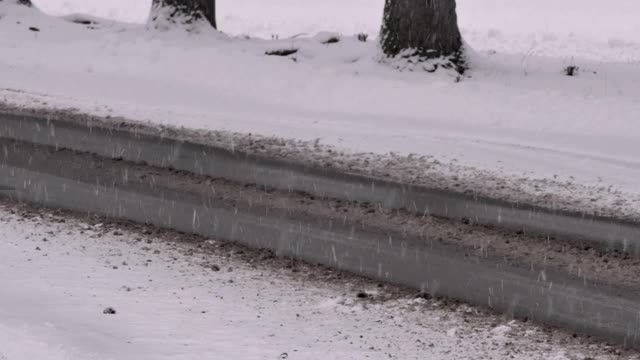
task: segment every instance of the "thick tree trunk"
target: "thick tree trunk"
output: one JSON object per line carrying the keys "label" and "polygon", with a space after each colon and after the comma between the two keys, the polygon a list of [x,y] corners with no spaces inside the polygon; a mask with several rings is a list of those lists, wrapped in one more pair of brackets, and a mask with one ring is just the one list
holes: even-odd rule
{"label": "thick tree trunk", "polygon": [[455,0],[386,0],[384,11],[384,17],[381,32],[381,44],[383,52],[388,56],[394,57],[402,53],[411,56],[417,56],[427,59],[432,59],[451,56],[459,58],[462,47],[462,38],[457,24],[456,5]]}
{"label": "thick tree trunk", "polygon": [[215,0],[153,0],[152,5],[152,14],[150,20],[152,22],[156,22],[160,16],[165,17],[160,20],[167,20],[175,22],[181,22],[186,24],[190,24],[204,20],[208,22],[212,27],[217,28],[215,10]]}

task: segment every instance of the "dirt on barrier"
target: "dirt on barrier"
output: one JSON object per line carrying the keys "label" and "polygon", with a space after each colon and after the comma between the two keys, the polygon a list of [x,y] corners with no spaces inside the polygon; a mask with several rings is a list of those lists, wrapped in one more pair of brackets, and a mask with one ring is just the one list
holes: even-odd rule
{"label": "dirt on barrier", "polygon": [[422,239],[426,242],[438,242],[455,246],[469,255],[502,261],[525,268],[555,270],[586,281],[609,285],[635,293],[640,290],[640,260],[616,250],[606,251],[560,238],[548,238],[440,218],[420,215],[406,211],[385,209],[380,204],[318,198],[311,195],[292,192],[267,190],[251,184],[241,184],[180,171],[142,165],[63,150],[2,140],[0,144],[4,149],[4,159],[0,163],[38,164],[38,171],[45,171],[55,175],[68,176],[91,183],[119,185],[141,192],[153,193],[159,189],[175,190],[192,194],[197,197],[213,197],[218,201],[237,207],[260,207],[282,212],[294,216],[325,219],[384,233],[391,233]]}

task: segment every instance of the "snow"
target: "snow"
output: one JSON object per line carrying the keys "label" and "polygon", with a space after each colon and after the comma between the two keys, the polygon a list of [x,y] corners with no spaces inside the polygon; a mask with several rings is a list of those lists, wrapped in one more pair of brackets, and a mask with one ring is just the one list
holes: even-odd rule
{"label": "snow", "polygon": [[108,2],[96,0],[37,0],[31,2],[41,10],[49,14],[56,16],[68,15],[78,13],[88,14],[99,17],[126,22],[135,23],[144,23],[148,19],[151,6],[151,0],[109,0]]}
{"label": "snow", "polygon": [[[613,0],[607,3],[597,0],[457,0],[459,21],[466,38],[477,38],[479,42],[506,35],[506,40],[513,40],[516,35],[520,36],[523,44],[509,43],[507,47],[520,46],[525,49],[532,44],[531,37],[548,42],[558,41],[570,46],[579,38],[620,45],[637,43],[640,26],[637,21],[638,2],[631,0]],[[302,33],[310,35],[322,31],[332,31],[350,35],[363,32],[376,36],[381,24],[384,0],[326,0],[321,2],[312,0],[270,0],[259,2],[255,0],[217,0],[218,21],[222,30],[232,34],[248,34],[265,38],[277,35],[283,38]],[[142,23],[147,20],[152,0],[111,0],[107,2],[96,0],[32,0],[40,9],[53,15],[65,15],[78,12],[106,18],[134,23]],[[471,41],[474,46],[484,45]],[[566,43],[568,38],[573,40]]]}
{"label": "snow", "polygon": [[[581,359],[589,357],[600,360],[617,358],[615,348],[516,321],[505,322],[501,317],[484,314],[468,306],[449,306],[441,302],[398,296],[384,297],[391,290],[377,288],[376,284],[348,276],[324,282],[318,275],[326,270],[299,265],[295,273],[277,262],[270,264],[250,254],[242,258],[238,249],[210,240],[205,247],[197,247],[183,234],[144,235],[144,227],[123,227],[91,218],[82,218],[2,204],[0,212],[0,360],[209,359],[424,359]],[[368,300],[357,299],[357,289],[373,289]],[[103,314],[105,307],[114,307],[116,315]],[[622,358],[637,359],[636,354],[628,353]],[[221,271],[211,271],[212,264],[217,264]]]}
{"label": "snow", "polygon": [[[0,3],[0,54],[0,100],[26,106],[71,107],[93,114],[119,116],[152,123],[205,130],[217,130],[315,142],[352,154],[364,153],[430,156],[441,165],[438,170],[474,192],[518,201],[557,196],[567,199],[569,209],[596,213],[598,208],[616,209],[617,215],[640,219],[640,147],[636,145],[640,139],[640,84],[638,25],[634,18],[640,7],[635,1],[558,0],[467,0],[459,1],[460,23],[470,50],[471,75],[457,84],[449,74],[428,75],[423,72],[400,71],[380,63],[376,42],[360,43],[350,35],[363,31],[376,34],[381,16],[382,1],[356,0],[308,1],[272,0],[267,7],[254,0],[220,1],[220,27],[229,33],[266,37],[279,36],[277,41],[237,38],[206,31],[197,35],[176,31],[148,31],[144,26],[104,22],[94,30],[20,9],[5,2]],[[97,2],[35,2],[39,7],[57,14],[82,11],[141,23],[146,17],[147,2],[133,2],[117,10],[118,3],[108,7]],[[321,30],[345,34],[338,44],[324,45],[312,37]],[[286,48],[300,49],[293,57],[265,57],[265,51]],[[514,186],[507,193],[477,174],[503,179]],[[565,77],[562,70],[569,65],[579,66],[578,77]],[[39,26],[40,32],[29,31],[28,26]],[[309,37],[287,38],[305,32]]]}

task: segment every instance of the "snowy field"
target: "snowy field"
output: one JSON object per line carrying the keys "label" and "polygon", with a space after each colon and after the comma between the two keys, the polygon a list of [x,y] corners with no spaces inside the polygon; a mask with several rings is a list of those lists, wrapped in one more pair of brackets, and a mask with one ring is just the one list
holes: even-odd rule
{"label": "snowy field", "polygon": [[[40,107],[70,107],[98,115],[118,115],[140,121],[205,130],[218,130],[302,140],[336,147],[346,152],[430,156],[441,166],[437,169],[465,187],[484,194],[523,201],[561,196],[576,210],[602,214],[598,208],[636,219],[640,218],[640,124],[640,73],[639,2],[630,0],[458,0],[462,34],[470,46],[470,75],[457,84],[450,75],[403,71],[379,63],[379,52],[375,42],[362,43],[349,36],[362,31],[375,35],[380,24],[383,0],[272,1],[232,0],[219,2],[220,26],[229,36],[204,31],[197,35],[174,32],[146,31],[143,25],[106,23],[90,28],[18,9],[2,1],[0,7],[0,100],[12,104]],[[35,0],[36,5],[53,14],[85,12],[131,22],[145,21],[150,1],[125,1]],[[328,47],[315,38],[287,38],[302,33],[311,36],[322,30],[336,31],[346,36],[340,43]],[[289,58],[263,56],[266,50],[297,48],[300,52]],[[480,174],[506,179],[509,189],[489,184]],[[249,40],[234,36],[243,34],[267,38],[278,34],[279,41]],[[569,64],[579,67],[578,76],[568,77],[562,72]],[[559,202],[545,199],[550,207]]]}
{"label": "snowy field", "polygon": [[[482,37],[481,32],[492,32],[488,36],[498,39],[503,31],[508,36],[538,37],[549,44],[564,37],[582,38],[622,45],[626,42],[637,43],[640,25],[637,21],[638,3],[633,0],[614,0],[607,2],[596,0],[457,0],[459,20],[466,38],[475,46],[483,46],[479,37],[474,44],[474,36]],[[376,36],[381,23],[384,0],[326,0],[322,1],[306,0],[217,0],[218,23],[223,31],[233,34],[246,34],[267,38],[276,35],[284,37],[302,33],[314,34],[320,31],[333,31],[348,34],[363,32]],[[85,13],[100,17],[135,23],[144,23],[147,19],[152,0],[111,0],[107,2],[96,0],[32,0],[40,9],[53,15],[65,15],[75,13]],[[523,48],[532,43],[525,41]],[[607,51],[601,48],[597,52]]]}
{"label": "snowy field", "polygon": [[[460,25],[465,39],[472,47],[480,49],[491,49],[501,52],[555,57],[560,56],[629,62],[638,62],[640,23],[636,20],[640,5],[635,0],[613,0],[608,2],[590,0],[457,0]],[[326,0],[322,1],[306,0],[217,0],[218,23],[222,31],[234,35],[245,34],[269,39],[273,34],[283,38],[301,34],[312,35],[322,31],[336,32],[348,35],[364,32],[373,37],[377,36],[381,23],[384,0]],[[147,20],[151,0],[111,0],[107,2],[94,0],[33,0],[38,7],[52,15],[66,15],[76,13],[85,13],[100,17],[135,23],[143,23]]]}
{"label": "snowy field", "polygon": [[[434,300],[414,299],[412,295],[355,278],[300,264],[285,269],[286,260],[268,260],[259,254],[209,240],[203,248],[180,240],[186,236],[164,232],[155,236],[155,229],[124,228],[94,219],[74,218],[0,204],[0,360],[32,360],[251,359],[433,359],[507,359],[528,360],[639,359],[635,353],[622,354],[615,348],[505,318],[479,313],[477,309]],[[358,298],[357,293],[364,290],[370,295],[365,299]],[[102,313],[110,306],[116,314]]]}

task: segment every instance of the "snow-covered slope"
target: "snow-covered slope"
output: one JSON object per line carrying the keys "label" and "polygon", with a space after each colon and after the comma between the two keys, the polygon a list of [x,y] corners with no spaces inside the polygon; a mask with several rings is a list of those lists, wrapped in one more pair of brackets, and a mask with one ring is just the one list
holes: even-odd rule
{"label": "snow-covered slope", "polygon": [[[377,168],[386,166],[384,154],[415,155],[394,168],[390,175],[439,187],[476,191],[487,195],[599,213],[640,217],[640,124],[640,67],[640,46],[633,42],[635,28],[629,17],[640,5],[621,0],[616,7],[609,2],[589,1],[591,7],[577,6],[571,11],[561,10],[577,1],[557,2],[546,1],[538,8],[524,2],[487,1],[487,8],[461,0],[460,11],[465,37],[472,47],[470,75],[457,84],[450,75],[397,70],[381,63],[375,42],[362,43],[349,36],[333,46],[321,44],[318,38],[283,39],[271,41],[234,38],[208,31],[198,34],[147,31],[144,26],[108,22],[87,28],[0,1],[0,99],[8,103],[31,106],[70,107],[98,115],[119,115],[140,121],[205,130],[219,130],[302,140],[336,147],[348,155],[369,152],[383,156]],[[263,31],[252,26],[274,13],[296,19],[318,19],[319,14],[328,14],[335,2],[328,2],[322,9],[293,7],[281,12],[282,7],[266,6],[246,0],[233,3],[237,12],[247,16],[244,32],[237,22],[235,32],[265,34],[280,27],[276,14]],[[319,22],[319,28],[331,21],[345,24],[328,27],[349,34],[355,30],[342,12],[334,19]],[[265,51],[286,48],[300,49],[291,57],[266,57]],[[363,2],[355,0],[343,4],[344,13],[362,15],[356,10]],[[569,65],[579,66],[578,76],[566,77],[562,70]],[[545,15],[548,31],[530,18]],[[411,160],[428,155],[428,168]],[[367,20],[380,11],[367,6]],[[295,26],[287,23],[280,34],[290,33]],[[604,20],[592,29],[594,16]],[[375,19],[367,27],[377,28]],[[432,174],[442,175],[434,182]]]}
{"label": "snow-covered slope", "polygon": [[[545,52],[549,43],[564,43],[570,52],[580,38],[608,43],[613,48],[638,42],[640,26],[637,21],[638,5],[635,0],[611,0],[606,2],[597,0],[457,0],[459,20],[467,40],[475,46],[482,46],[483,41],[489,39],[499,45],[500,38],[507,41],[520,34],[521,45],[510,41],[505,50],[516,48],[528,50],[535,40],[539,46],[536,52]],[[384,0],[217,0],[218,21],[222,30],[232,34],[245,34],[267,38],[276,35],[286,37],[302,33],[312,34],[321,31],[332,31],[347,34],[365,32],[375,36],[380,28]],[[136,23],[146,22],[152,0],[32,0],[40,9],[54,15],[62,15],[80,12],[111,19]],[[595,49],[601,53],[607,49]]]}

